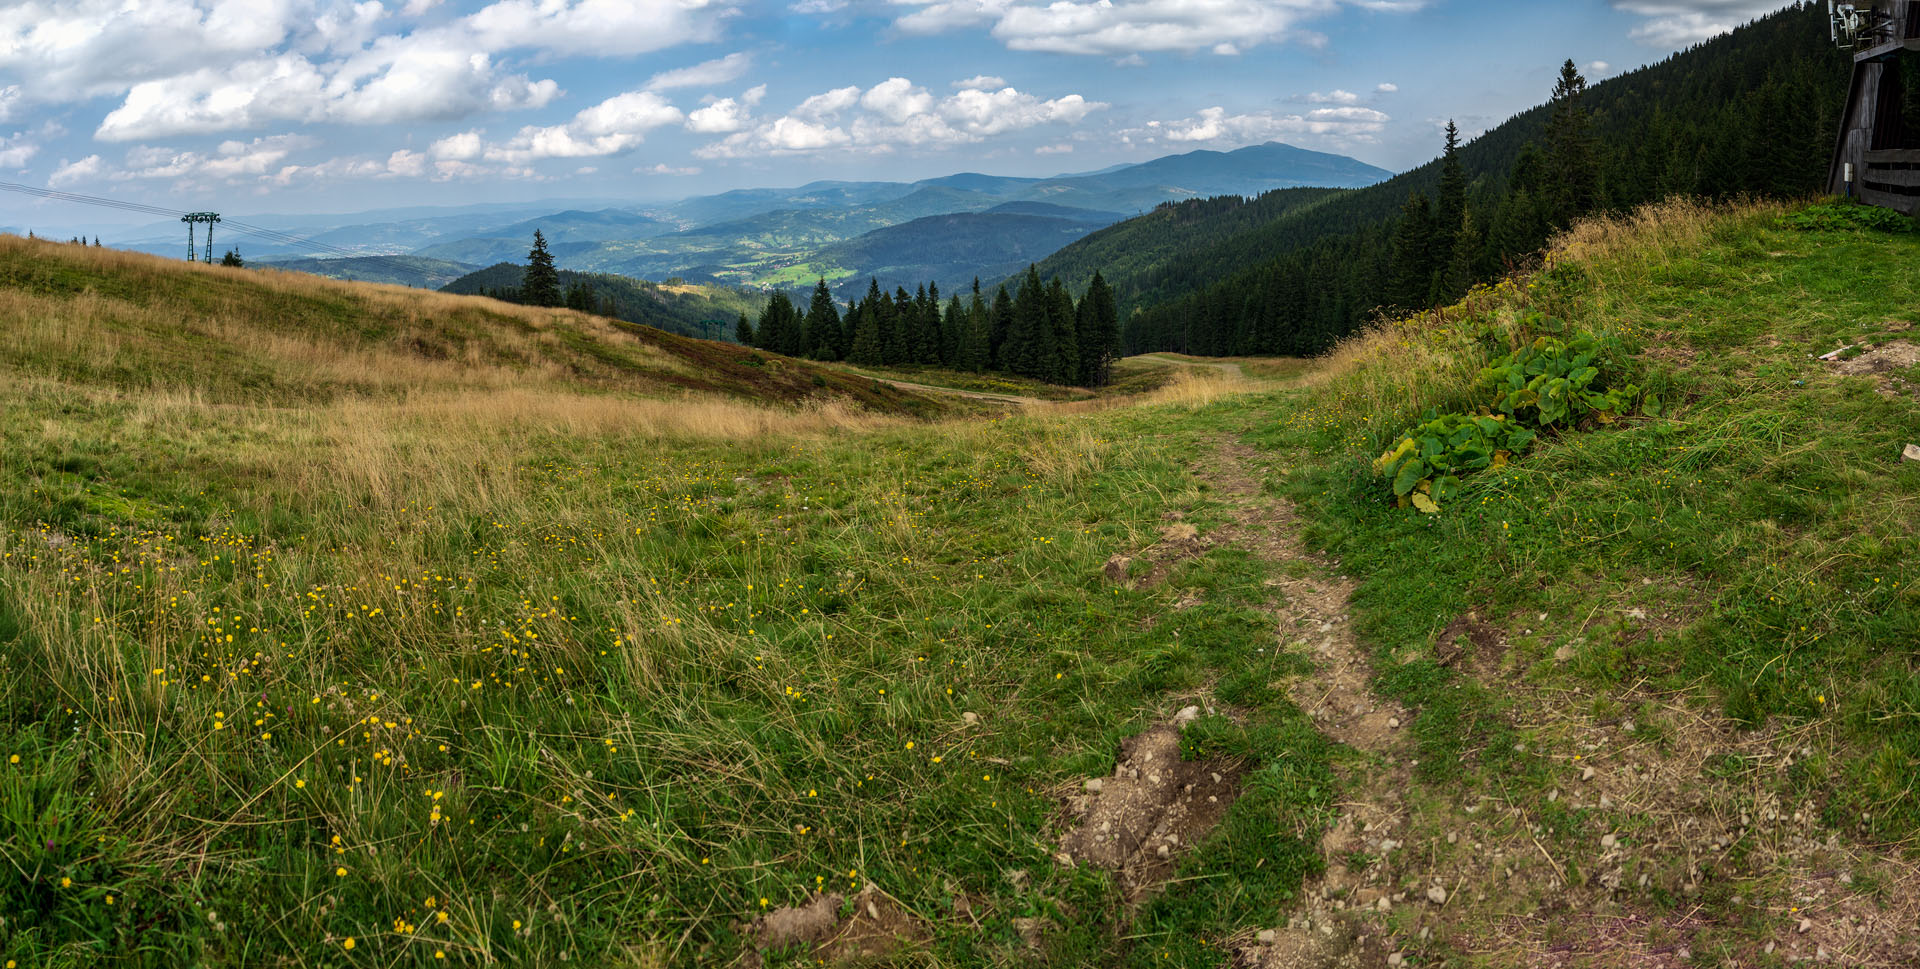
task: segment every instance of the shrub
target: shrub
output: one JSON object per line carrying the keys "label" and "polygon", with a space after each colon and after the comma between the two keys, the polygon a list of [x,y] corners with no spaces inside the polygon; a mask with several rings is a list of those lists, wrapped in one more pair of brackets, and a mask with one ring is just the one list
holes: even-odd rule
{"label": "shrub", "polygon": [[1603,341],[1583,332],[1562,339],[1544,335],[1482,369],[1474,393],[1488,404],[1479,414],[1430,412],[1373,463],[1376,472],[1388,478],[1398,504],[1434,514],[1458,490],[1464,475],[1502,465],[1536,439],[1539,430],[1578,424],[1589,418],[1609,424],[1631,409],[1641,396],[1637,385],[1609,387],[1602,368],[1616,349],[1612,341]]}
{"label": "shrub", "polygon": [[1900,233],[1913,232],[1920,228],[1920,222],[1893,210],[1862,204],[1851,200],[1837,199],[1811,205],[1803,209],[1779,217],[1775,223],[1782,228],[1804,231],[1834,231],[1867,229]]}

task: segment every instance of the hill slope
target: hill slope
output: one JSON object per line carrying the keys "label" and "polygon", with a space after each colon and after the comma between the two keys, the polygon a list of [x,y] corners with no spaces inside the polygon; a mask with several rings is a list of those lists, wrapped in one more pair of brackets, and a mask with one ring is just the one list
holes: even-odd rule
{"label": "hill slope", "polygon": [[791,405],[813,397],[844,396],[871,408],[892,413],[936,413],[943,404],[802,363],[773,358],[733,344],[692,339],[649,327],[563,310],[539,310],[481,298],[328,280],[305,274],[191,264],[148,255],[0,237],[0,317],[8,334],[3,363],[12,378],[56,381],[96,389],[178,391],[212,403],[263,405],[402,398],[416,390],[461,393],[532,387],[574,393],[675,396],[694,391],[760,405]]}
{"label": "hill slope", "polygon": [[[726,286],[703,284],[659,283],[606,273],[590,273],[560,270],[561,289],[579,286],[589,291],[596,310],[607,316],[688,336],[714,340],[732,340],[736,319],[743,313],[756,317],[764,303],[763,295]],[[466,274],[439,287],[446,293],[480,295],[517,290],[523,281],[525,265],[505,261]]]}
{"label": "hill slope", "polygon": [[279,259],[258,262],[261,267],[311,274],[339,280],[390,284],[437,290],[449,282],[475,270],[477,265],[418,256],[395,255],[364,257]]}
{"label": "hill slope", "polygon": [[[1441,165],[1437,160],[1383,182],[1329,199],[1322,205],[1262,211],[1260,202],[1192,201],[1111,227],[1059,252],[1041,265],[1042,272],[1079,280],[1108,264],[1127,268],[1105,272],[1125,310],[1151,310],[1129,333],[1130,351],[1182,348],[1173,335],[1195,339],[1194,353],[1319,352],[1393,301],[1399,258],[1393,233],[1403,208],[1416,192],[1432,199],[1440,185]],[[1792,195],[1821,189],[1835,116],[1847,85],[1849,61],[1829,43],[1823,5],[1800,3],[1646,68],[1599,82],[1581,100],[1590,111],[1601,209],[1621,210],[1675,193],[1718,197],[1749,194]],[[1551,112],[1545,104],[1518,115],[1460,148],[1472,228],[1462,270],[1468,280],[1490,278],[1544,244],[1551,225],[1539,207],[1551,191],[1539,159],[1521,167],[1525,148],[1543,137]],[[1251,296],[1265,317],[1240,320]],[[1249,332],[1259,335],[1246,348],[1234,345]],[[1449,299],[1465,290],[1447,286]]]}

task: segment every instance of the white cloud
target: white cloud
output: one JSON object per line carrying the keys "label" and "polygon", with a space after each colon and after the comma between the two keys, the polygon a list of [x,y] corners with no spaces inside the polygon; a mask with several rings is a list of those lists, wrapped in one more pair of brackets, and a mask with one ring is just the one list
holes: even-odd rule
{"label": "white cloud", "polygon": [[1390,12],[1420,9],[1427,0],[1046,0],[892,0],[897,5],[917,8],[895,20],[896,28],[908,33],[928,34],[991,23],[991,34],[1010,49],[1137,58],[1141,52],[1209,50],[1219,56],[1234,56],[1253,45],[1290,40],[1315,45],[1325,39],[1299,28],[1303,21],[1332,14],[1344,6]]}
{"label": "white cloud", "polygon": [[933,98],[926,90],[901,77],[892,77],[870,89],[861,97],[860,105],[867,110],[876,113],[897,125],[916,115],[924,114],[933,104]]}
{"label": "white cloud", "polygon": [[1344,145],[1371,143],[1391,119],[1388,115],[1372,108],[1357,106],[1319,108],[1300,114],[1275,114],[1267,111],[1229,116],[1224,108],[1216,106],[1201,110],[1195,117],[1166,122],[1154,121],[1141,128],[1129,129],[1120,133],[1123,141],[1191,143],[1203,142],[1241,145],[1259,143],[1278,138],[1317,137],[1331,144]]}
{"label": "white cloud", "polygon": [[650,166],[640,167],[633,169],[635,174],[678,176],[698,175],[702,170],[699,166],[676,167],[661,163]]}
{"label": "white cloud", "polygon": [[1338,89],[1327,93],[1313,92],[1308,95],[1305,100],[1311,103],[1356,104],[1360,101],[1359,95],[1349,91]]}
{"label": "white cloud", "polygon": [[704,107],[688,112],[686,128],[691,131],[711,134],[728,133],[740,130],[749,122],[750,116],[744,105],[729,97],[720,99]]}
{"label": "white cloud", "polygon": [[1587,64],[1584,69],[1589,76],[1597,76],[1606,74],[1611,71],[1611,66],[1609,62],[1602,60],[1596,60]]}
{"label": "white cloud", "polygon": [[1070,143],[1057,143],[1059,144],[1045,145],[1035,148],[1035,154],[1042,155],[1067,154],[1074,152],[1074,146]]}
{"label": "white cloud", "polygon": [[98,179],[106,173],[106,167],[100,155],[94,154],[72,162],[63,162],[49,177],[48,182],[49,186],[56,187]]}
{"label": "white cloud", "polygon": [[141,146],[127,151],[123,167],[110,173],[110,177],[117,180],[164,178],[206,180],[236,180],[275,174],[293,151],[313,146],[315,140],[300,135],[284,134],[257,138],[247,142],[232,140],[220,143],[212,152],[185,151],[161,147]]}
{"label": "white cloud", "polygon": [[428,157],[422,153],[401,149],[392,153],[387,162],[387,172],[392,175],[406,177],[416,177],[426,174]]}
{"label": "white cloud", "polygon": [[991,75],[977,75],[968,79],[952,82],[951,87],[958,89],[995,90],[1009,86],[1008,82],[1003,78]]}
{"label": "white cloud", "polygon": [[1632,38],[1646,45],[1663,49],[1680,49],[1727,32],[1748,21],[1788,5],[1784,0],[1612,0],[1613,7],[1646,19],[1629,33]]}
{"label": "white cloud", "polygon": [[[1046,100],[1006,85],[991,91],[974,85],[985,77],[961,82],[955,94],[939,99],[906,78],[894,77],[863,91],[857,87],[842,88],[809,97],[787,115],[734,133],[695,152],[703,158],[730,158],[790,154],[831,149],[850,149],[879,154],[904,148],[924,149],[976,143],[997,135],[1047,124],[1074,124],[1108,105],[1089,101],[1077,94]],[[841,116],[860,108],[848,124],[841,125]]]}
{"label": "white cloud", "polygon": [[12,136],[0,139],[0,169],[21,169],[39,152],[39,146],[28,140],[30,136],[24,132],[15,132]]}
{"label": "white cloud", "polygon": [[657,73],[645,84],[644,89],[656,91],[688,87],[710,87],[734,80],[745,74],[751,68],[751,56],[743,52],[737,52],[718,59],[708,61],[689,67]]}
{"label": "white cloud", "polygon": [[857,86],[847,86],[809,97],[791,112],[794,116],[818,120],[833,120],[842,112],[854,106],[860,100],[861,92]]}
{"label": "white cloud", "polygon": [[1375,89],[1377,93],[1385,94],[1399,92],[1398,84],[1390,83],[1380,83]]}
{"label": "white cloud", "polygon": [[469,161],[480,156],[484,148],[482,133],[476,129],[439,139],[429,148],[429,152],[436,160],[446,160]]}
{"label": "white cloud", "polygon": [[483,153],[486,160],[520,166],[545,158],[575,158],[614,155],[630,150],[643,142],[645,133],[651,129],[684,121],[685,114],[651,91],[634,91],[615,96],[577,113],[570,122],[560,125],[523,127],[515,137],[503,144],[488,146]]}
{"label": "white cloud", "polygon": [[15,106],[20,102],[22,95],[21,88],[17,85],[0,86],[0,122],[11,120]]}
{"label": "white cloud", "polygon": [[[408,28],[379,0],[12,0],[0,6],[0,74],[35,78],[32,86],[0,89],[0,98],[60,104],[108,96],[124,98],[99,127],[97,138],[123,141],[240,130],[284,123],[410,123],[543,106],[560,94],[556,82],[512,72],[510,52],[531,52],[533,56],[629,56],[715,37],[734,0],[494,0],[461,17],[430,26]],[[435,4],[414,1],[400,9],[401,18],[420,16]],[[741,61],[722,57],[722,70]]]}

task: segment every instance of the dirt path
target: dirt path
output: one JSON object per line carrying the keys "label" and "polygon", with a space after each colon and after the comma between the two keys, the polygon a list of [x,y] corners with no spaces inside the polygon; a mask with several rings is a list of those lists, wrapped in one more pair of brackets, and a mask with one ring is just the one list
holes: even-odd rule
{"label": "dirt path", "polygon": [[[1614,698],[1645,718],[1599,718],[1589,705],[1532,693],[1497,624],[1471,612],[1450,623],[1424,653],[1490,689],[1519,698],[1536,746],[1569,753],[1548,758],[1552,787],[1531,794],[1419,780],[1410,727],[1418,715],[1372,694],[1372,651],[1355,638],[1348,617],[1354,582],[1300,543],[1300,522],[1289,504],[1264,494],[1262,455],[1243,444],[1221,443],[1203,475],[1234,508],[1236,522],[1210,538],[1246,548],[1271,566],[1279,645],[1308,656],[1318,669],[1287,684],[1289,695],[1325,735],[1353,751],[1340,760],[1340,815],[1320,840],[1325,874],[1307,882],[1281,925],[1246,927],[1227,941],[1233,969],[1367,969],[1431,963],[1469,954],[1488,966],[1679,968],[1693,964],[1694,946],[1721,952],[1740,964],[1771,958],[1879,967],[1920,965],[1920,868],[1895,852],[1848,845],[1817,823],[1817,803],[1787,803],[1770,793],[1794,762],[1815,757],[1823,739],[1805,727],[1746,731],[1686,706],[1684,698],[1619,690]],[[1765,897],[1732,897],[1706,907],[1709,886],[1732,876],[1767,892]],[[1717,778],[1703,768],[1731,757],[1765,767],[1761,774]],[[1548,831],[1550,814],[1584,817],[1571,841]],[[1729,936],[1734,920],[1766,927]]]}

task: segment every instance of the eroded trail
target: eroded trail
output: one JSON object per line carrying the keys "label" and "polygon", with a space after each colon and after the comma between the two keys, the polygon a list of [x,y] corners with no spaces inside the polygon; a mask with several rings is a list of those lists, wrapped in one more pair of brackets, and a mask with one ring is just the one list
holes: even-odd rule
{"label": "eroded trail", "polygon": [[[1740,965],[1759,959],[1886,967],[1920,965],[1920,869],[1893,850],[1852,846],[1816,821],[1821,807],[1768,794],[1773,774],[1818,757],[1825,740],[1818,725],[1745,731],[1687,706],[1683,697],[1655,695],[1630,686],[1609,698],[1655,722],[1595,715],[1584,697],[1547,696],[1531,689],[1499,623],[1469,612],[1446,626],[1432,642],[1395,652],[1395,662],[1420,655],[1515,698],[1550,778],[1545,789],[1528,793],[1416,778],[1417,748],[1408,732],[1419,715],[1374,695],[1374,653],[1353,634],[1348,605],[1356,584],[1302,545],[1299,521],[1287,501],[1264,494],[1262,455],[1239,443],[1221,443],[1203,476],[1235,510],[1235,524],[1210,538],[1249,549],[1271,567],[1278,645],[1312,659],[1315,671],[1285,684],[1290,696],[1326,736],[1352,751],[1337,764],[1342,783],[1338,818],[1320,839],[1326,872],[1306,884],[1281,925],[1246,927],[1229,942],[1229,965],[1242,969],[1364,969],[1463,960],[1472,965],[1543,967],[1651,966],[1675,969],[1692,964],[1696,951],[1718,951]],[[1713,883],[1756,874],[1779,888],[1768,899],[1713,896]],[[1759,923],[1747,938],[1729,943],[1726,933],[1736,919]],[[1746,775],[1719,776],[1710,766],[1736,761],[1751,765]]]}

